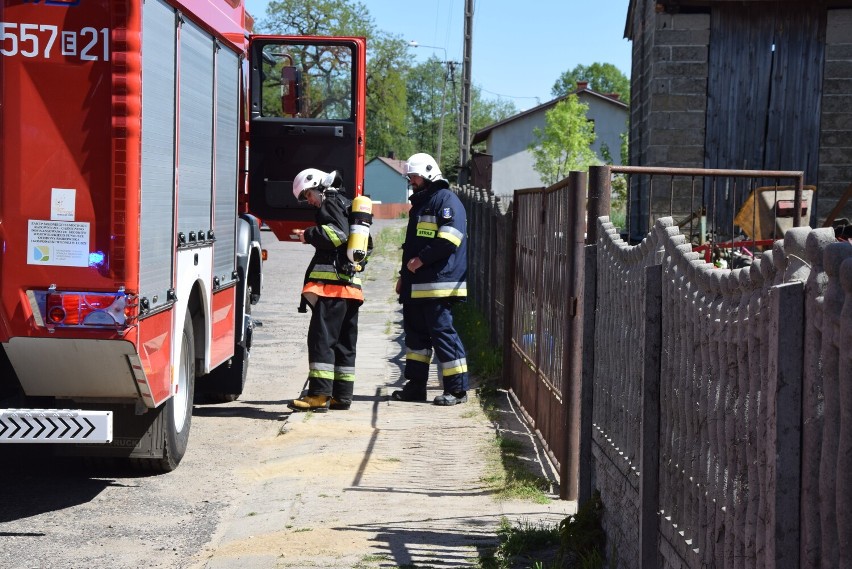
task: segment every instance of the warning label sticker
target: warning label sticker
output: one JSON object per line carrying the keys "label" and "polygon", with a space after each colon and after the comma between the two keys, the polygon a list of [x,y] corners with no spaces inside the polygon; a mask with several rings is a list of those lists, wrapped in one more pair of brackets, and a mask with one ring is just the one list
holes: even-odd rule
{"label": "warning label sticker", "polygon": [[85,267],[89,265],[90,226],[89,222],[72,222],[37,220],[29,220],[28,235],[28,247],[27,264],[39,265]]}

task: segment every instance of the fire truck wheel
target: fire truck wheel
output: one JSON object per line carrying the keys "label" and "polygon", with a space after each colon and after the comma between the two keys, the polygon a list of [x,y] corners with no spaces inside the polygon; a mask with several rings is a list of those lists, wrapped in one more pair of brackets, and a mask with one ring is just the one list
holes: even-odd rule
{"label": "fire truck wheel", "polygon": [[188,311],[185,318],[181,340],[181,352],[178,373],[178,384],[175,394],[164,404],[157,408],[157,415],[147,433],[162,433],[163,452],[161,457],[131,457],[130,464],[135,469],[153,472],[170,472],[176,469],[187,449],[192,416],[192,405],[195,386],[195,355],[194,332],[191,313]]}
{"label": "fire truck wheel", "polygon": [[187,448],[191,423],[194,393],[195,373],[195,352],[194,333],[191,314],[187,312],[182,336],[181,359],[179,367],[178,386],[175,394],[167,403],[165,411],[165,446],[163,462],[164,469],[168,471],[174,470],[182,459]]}
{"label": "fire truck wheel", "polygon": [[246,286],[244,302],[247,324],[244,331],[245,345],[235,344],[233,357],[227,362],[219,366],[202,379],[204,396],[213,401],[220,402],[233,402],[242,394],[246,379],[249,362],[250,352],[253,330],[253,325],[251,321],[251,286]]}

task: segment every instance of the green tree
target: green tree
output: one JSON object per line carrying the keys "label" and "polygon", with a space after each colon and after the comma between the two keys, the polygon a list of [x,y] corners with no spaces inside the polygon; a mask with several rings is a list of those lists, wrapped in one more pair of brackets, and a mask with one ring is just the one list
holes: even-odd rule
{"label": "green tree", "polygon": [[618,93],[622,101],[629,105],[630,97],[630,80],[615,65],[608,63],[594,63],[588,66],[580,64],[572,70],[563,72],[554,84],[551,93],[555,98],[567,95],[576,91],[578,81],[585,81],[589,83],[589,88],[600,93]]}
{"label": "green tree", "polygon": [[441,162],[442,170],[447,162],[445,158],[453,156],[445,145],[449,138],[446,134],[455,132],[455,108],[453,95],[449,81],[445,81],[446,73],[446,65],[434,56],[425,61],[412,67],[406,76],[408,105],[408,128],[409,136],[417,152],[426,152],[436,157],[438,144],[438,134],[440,130],[442,102],[443,97],[444,141],[442,145]]}
{"label": "green tree", "polygon": [[483,98],[482,91],[478,87],[473,86],[471,94],[471,133],[475,132],[492,124],[506,119],[518,113],[517,107],[512,101],[504,99],[487,99]]}
{"label": "green tree", "polygon": [[[611,201],[610,220],[618,227],[625,228],[626,212],[626,208],[628,189],[628,177],[624,174],[612,174],[611,179]],[[629,164],[629,120],[625,130],[621,135],[620,154],[621,164],[625,165]],[[600,147],[601,156],[606,164],[613,164],[612,154],[607,144],[602,143]]]}
{"label": "green tree", "polygon": [[541,175],[543,183],[551,185],[565,178],[570,171],[585,171],[590,166],[600,163],[590,145],[596,140],[593,124],[587,118],[588,105],[582,103],[576,95],[572,95],[557,103],[555,107],[545,113],[545,126],[543,130],[538,128],[534,129],[535,142],[528,147],[534,158],[534,169]]}
{"label": "green tree", "polygon": [[[425,62],[411,68],[408,77],[409,129],[416,151],[426,152],[436,156],[442,109],[443,107],[443,134],[440,165],[446,179],[455,179],[459,168],[460,154],[459,147],[461,103],[460,67],[448,66],[434,56]],[[513,102],[502,100],[491,100],[483,97],[481,89],[474,85],[471,90],[471,133],[518,113]]]}
{"label": "green tree", "polygon": [[[273,0],[267,7],[265,18],[260,21],[257,28],[262,33],[313,36],[362,36],[367,38],[367,106],[366,160],[394,152],[402,155],[410,152],[413,146],[408,136],[406,121],[407,98],[405,79],[411,58],[404,40],[377,29],[366,5],[353,0]],[[315,66],[324,65],[329,74],[340,61],[333,57],[324,57],[319,61],[313,62]],[[311,50],[303,50],[295,56],[298,61],[310,61]],[[314,116],[317,111],[309,109],[309,116]]]}
{"label": "green tree", "polygon": [[[317,36],[362,36],[367,38],[367,108],[366,159],[393,153],[403,160],[415,152],[437,153],[443,96],[443,136],[441,146],[441,167],[448,179],[452,179],[459,166],[459,117],[461,90],[459,65],[452,68],[435,56],[418,65],[412,65],[412,58],[405,40],[377,29],[365,3],[354,0],[271,0],[264,16],[255,26],[257,33]],[[330,77],[341,78],[346,74],[335,69],[340,63],[326,47],[322,57],[308,50],[293,50],[293,59],[308,72],[307,103],[302,116],[320,116],[325,109],[311,84],[324,81],[324,93],[339,93],[342,89],[331,81]],[[477,88],[473,86],[471,98],[471,132],[517,113],[514,104],[484,99]],[[272,112],[280,108],[280,87],[275,78],[283,63],[277,62],[268,74],[270,83],[263,105]]]}
{"label": "green tree", "polygon": [[393,153],[401,160],[414,153],[414,146],[407,129],[408,99],[406,80],[411,58],[406,43],[401,38],[376,34],[380,37],[368,42],[367,85],[367,137],[366,157],[367,161],[378,156],[388,156]]}
{"label": "green tree", "polygon": [[[260,32],[272,34],[306,36],[360,36],[369,37],[375,33],[375,26],[365,5],[351,0],[274,0],[268,4],[265,17],[257,25]],[[325,118],[347,116],[350,111],[348,94],[351,89],[350,70],[353,63],[350,50],[343,46],[290,46],[285,50],[293,63],[302,73],[302,105],[299,116]],[[265,92],[274,92],[277,79],[274,73],[266,73]]]}
{"label": "green tree", "polygon": [[258,31],[263,33],[315,36],[354,36],[373,37],[375,30],[375,24],[365,4],[352,0],[273,0],[267,6],[266,15],[257,25]]}
{"label": "green tree", "polygon": [[[511,100],[498,98],[494,99],[485,98],[481,89],[473,84],[471,91],[471,123],[470,127],[471,137],[480,130],[515,115],[519,112],[515,104]],[[484,152],[487,146],[486,142],[481,142],[472,148],[472,152]],[[455,162],[458,163],[460,158],[458,147],[458,135],[456,131],[455,147]]]}

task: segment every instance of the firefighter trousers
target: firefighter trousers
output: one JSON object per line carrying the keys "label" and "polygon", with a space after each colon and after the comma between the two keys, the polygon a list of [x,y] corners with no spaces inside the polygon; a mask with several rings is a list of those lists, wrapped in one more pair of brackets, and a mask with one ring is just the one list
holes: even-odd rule
{"label": "firefighter trousers", "polygon": [[358,314],[361,303],[359,300],[324,297],[318,297],[312,308],[312,314],[307,339],[309,362],[308,395],[320,395],[331,396],[342,403],[351,403],[354,389],[357,334],[358,334]]}
{"label": "firefighter trousers", "polygon": [[406,350],[405,377],[414,384],[425,389],[428,378],[428,372],[433,353],[437,359],[443,380],[444,393],[460,393],[468,390],[468,371],[464,346],[454,327],[451,309],[453,301],[441,299],[403,303],[403,322]]}

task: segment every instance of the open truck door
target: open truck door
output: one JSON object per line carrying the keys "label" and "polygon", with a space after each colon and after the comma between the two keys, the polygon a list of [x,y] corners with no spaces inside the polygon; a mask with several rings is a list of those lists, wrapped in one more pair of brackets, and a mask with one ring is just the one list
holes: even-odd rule
{"label": "open truck door", "polygon": [[292,192],[293,180],[300,171],[309,167],[327,171],[337,170],[342,175],[344,192],[351,199],[363,193],[366,110],[366,40],[362,38],[333,38],[254,35],[250,41],[250,83],[248,189],[250,211],[265,222],[281,240],[296,239],[293,230],[314,224],[314,209],[297,201]]}

